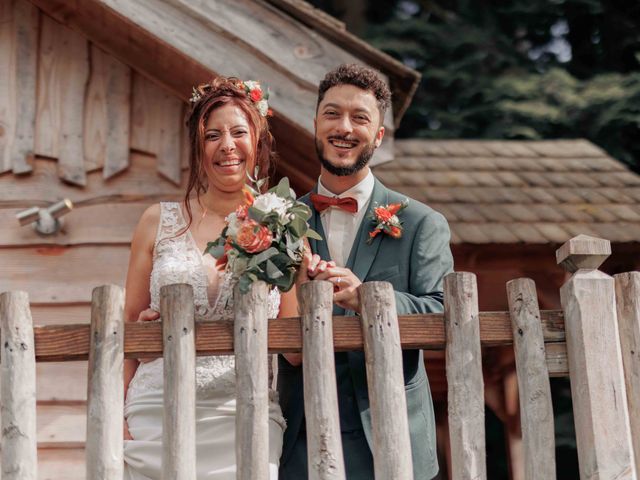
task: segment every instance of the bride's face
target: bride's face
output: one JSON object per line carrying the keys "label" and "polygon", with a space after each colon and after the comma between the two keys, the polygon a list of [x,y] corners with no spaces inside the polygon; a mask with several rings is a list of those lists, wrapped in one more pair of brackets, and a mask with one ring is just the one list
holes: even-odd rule
{"label": "bride's face", "polygon": [[210,112],[205,128],[204,137],[204,171],[206,172],[209,188],[229,193],[241,190],[246,182],[246,172],[253,172],[255,160],[253,133],[249,123],[243,111],[238,107],[232,104],[227,104]]}

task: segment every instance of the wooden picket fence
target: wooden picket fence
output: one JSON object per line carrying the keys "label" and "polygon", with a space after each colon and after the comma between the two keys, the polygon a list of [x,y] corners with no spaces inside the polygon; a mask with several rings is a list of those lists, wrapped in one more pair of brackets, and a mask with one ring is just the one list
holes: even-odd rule
{"label": "wooden picket fence", "polygon": [[0,294],[2,409],[2,480],[36,480],[37,472],[35,362],[88,359],[88,391],[86,457],[87,479],[122,479],[123,359],[165,355],[164,479],[195,479],[195,356],[235,353],[237,380],[237,479],[267,479],[268,430],[267,353],[301,351],[303,355],[305,406],[307,413],[310,479],[345,479],[340,440],[333,352],[365,349],[372,422],[375,478],[409,480],[412,474],[402,370],[401,348],[446,349],[452,476],[454,480],[486,479],[483,385],[480,348],[484,345],[513,345],[515,349],[527,480],[556,479],[553,419],[549,375],[568,375],[571,381],[581,479],[636,479],[640,454],[640,272],[624,273],[611,278],[597,269],[610,253],[609,241],[579,235],[557,250],[558,261],[573,275],[560,291],[563,311],[539,311],[534,281],[519,278],[506,284],[510,311],[479,313],[475,275],[455,272],[445,278],[445,314],[397,316],[392,288],[385,282],[364,283],[359,291],[364,309],[360,317],[332,317],[332,284],[312,281],[301,288],[301,318],[267,320],[267,286],[257,282],[245,296],[236,292],[235,322],[194,324],[193,297],[190,285],[170,285],[161,290],[162,323],[123,323],[123,289],[105,285],[94,290],[90,325],[33,326],[26,292],[11,292]]}

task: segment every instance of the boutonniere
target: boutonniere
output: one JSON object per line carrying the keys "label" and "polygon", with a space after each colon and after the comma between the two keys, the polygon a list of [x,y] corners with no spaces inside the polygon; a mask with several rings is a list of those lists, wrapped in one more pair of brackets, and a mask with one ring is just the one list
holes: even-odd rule
{"label": "boutonniere", "polygon": [[369,245],[379,233],[383,232],[392,237],[393,238],[400,238],[403,232],[402,223],[398,218],[398,214],[407,207],[409,202],[406,198],[401,203],[397,203],[381,206],[375,206],[371,215],[371,221],[375,224],[375,228],[369,233],[369,238],[367,242]]}

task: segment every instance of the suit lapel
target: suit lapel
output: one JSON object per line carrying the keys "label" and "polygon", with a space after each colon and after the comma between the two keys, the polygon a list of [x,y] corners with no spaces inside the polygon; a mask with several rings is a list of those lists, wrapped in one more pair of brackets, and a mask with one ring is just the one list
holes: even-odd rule
{"label": "suit lapel", "polygon": [[375,178],[374,187],[367,211],[361,223],[348,259],[346,267],[350,269],[360,280],[364,282],[380,247],[383,235],[382,233],[376,236],[371,243],[366,243],[369,239],[369,234],[373,227],[371,220],[371,214],[376,206],[384,205],[388,203],[388,193],[385,187]]}

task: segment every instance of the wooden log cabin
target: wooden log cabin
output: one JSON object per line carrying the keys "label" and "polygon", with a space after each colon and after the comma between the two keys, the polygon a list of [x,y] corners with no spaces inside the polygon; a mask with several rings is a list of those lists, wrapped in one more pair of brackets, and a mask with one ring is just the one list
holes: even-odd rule
{"label": "wooden log cabin", "polygon": [[[179,199],[184,186],[186,162],[183,117],[192,86],[219,74],[259,79],[270,87],[275,115],[272,124],[280,156],[275,177],[286,175],[300,194],[314,183],[318,171],[312,134],[316,86],[326,71],[341,62],[369,63],[389,79],[394,95],[393,109],[385,120],[387,130],[384,145],[375,156],[376,172],[389,186],[440,209],[451,222],[457,269],[479,273],[481,310],[506,309],[505,279],[535,272],[542,308],[558,308],[557,290],[565,277],[553,264],[553,249],[576,233],[592,233],[612,239],[614,254],[622,252],[618,271],[638,269],[639,180],[590,144],[576,142],[584,150],[566,154],[569,144],[393,141],[393,134],[419,82],[418,74],[347,33],[343,24],[298,0],[218,0],[209,2],[164,0],[67,2],[63,0],[0,0],[0,291],[27,290],[35,324],[88,323],[92,287],[108,283],[123,285],[132,231],[142,211],[152,202]],[[41,479],[83,478],[86,396],[86,362],[37,363],[38,436]],[[31,206],[46,207],[66,197],[75,204],[58,233],[42,237],[29,226],[20,227],[15,214]],[[531,159],[543,161],[550,175],[559,155],[571,166],[589,160],[591,175],[575,173],[586,181],[571,180],[571,173],[556,175],[541,186],[525,178],[526,169],[516,165],[527,163],[531,180],[542,167]],[[557,205],[528,208],[536,197],[529,191],[530,201],[512,202],[510,227],[499,221],[488,221],[510,202],[504,197],[531,187],[539,196],[552,195]],[[581,231],[587,220],[559,226],[567,218],[581,214],[569,207],[568,185],[592,198],[576,210],[596,219],[588,231]],[[442,353],[436,353],[429,362],[435,396],[446,393]],[[517,216],[539,210],[541,237],[531,234],[531,221]],[[498,383],[506,386],[512,363],[496,361]],[[494,408],[503,408],[514,389],[500,389]],[[619,183],[593,184],[597,172]],[[517,162],[501,170],[486,165],[505,165],[517,157]],[[491,201],[482,198],[494,186]],[[520,176],[520,183],[506,177]],[[548,212],[564,212],[562,218]]]}
{"label": "wooden log cabin", "polygon": [[[144,209],[155,201],[180,199],[186,180],[184,113],[192,87],[220,74],[260,80],[271,89],[270,103],[275,114],[271,123],[281,157],[274,176],[288,175],[300,194],[312,185],[318,173],[312,134],[317,85],[326,72],[342,62],[366,63],[382,72],[396,92],[393,108],[384,124],[393,133],[419,81],[420,75],[347,33],[343,24],[298,0],[218,0],[214,2],[158,0],[127,2],[100,0],[69,2],[62,0],[0,0],[0,251],[0,291],[23,290],[29,293],[35,324],[88,323],[92,288],[102,283],[123,285],[132,230]],[[41,479],[84,479],[84,457],[86,394],[86,362],[37,364],[39,470]],[[43,237],[28,225],[20,228],[15,214],[29,207],[46,207],[66,197],[75,205],[58,233]],[[376,161],[387,161],[393,157],[393,134],[389,135]]]}

